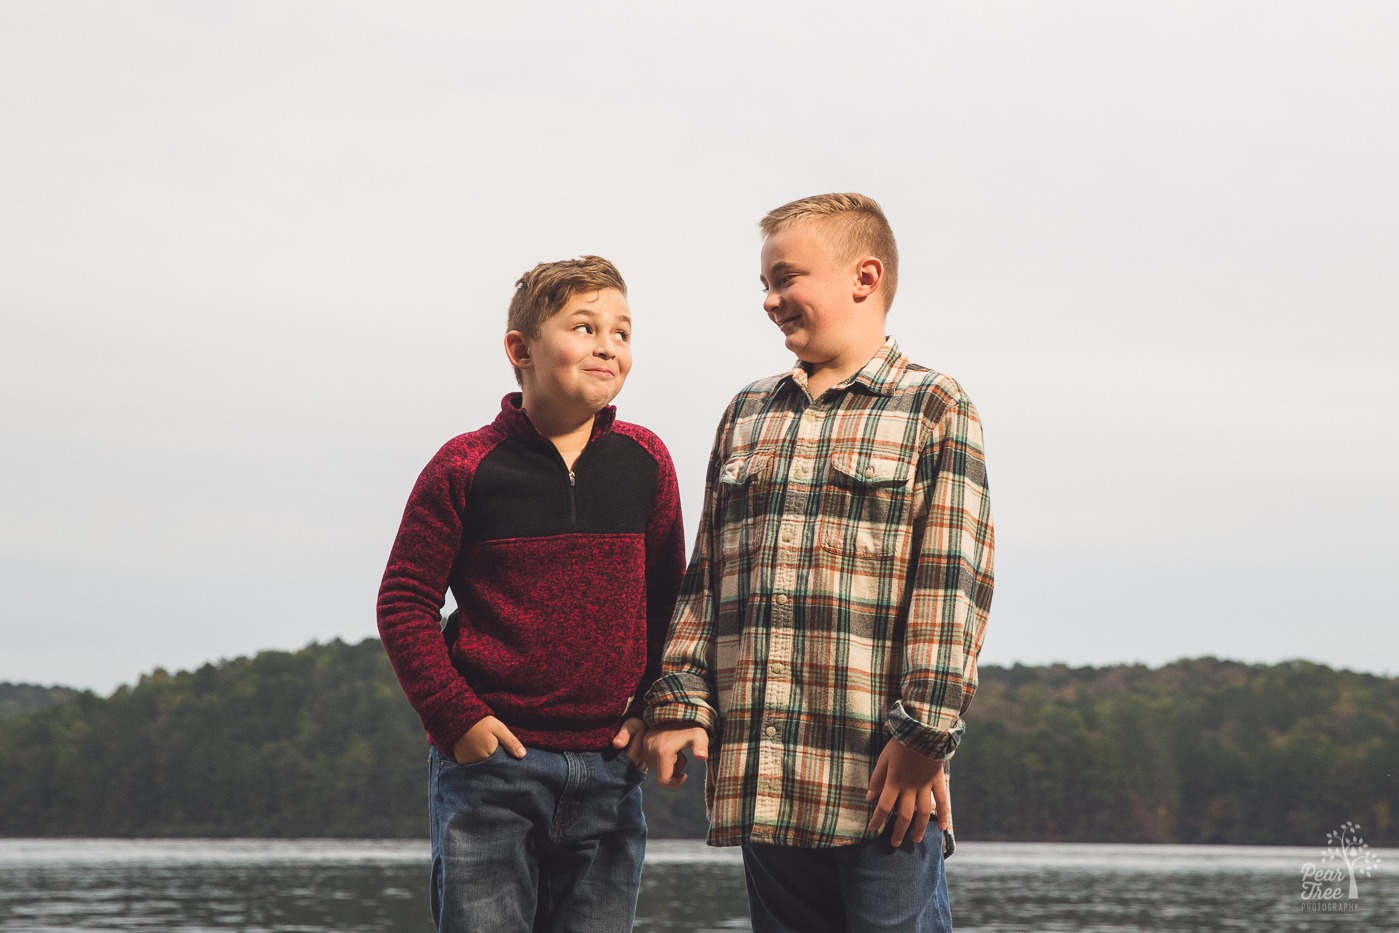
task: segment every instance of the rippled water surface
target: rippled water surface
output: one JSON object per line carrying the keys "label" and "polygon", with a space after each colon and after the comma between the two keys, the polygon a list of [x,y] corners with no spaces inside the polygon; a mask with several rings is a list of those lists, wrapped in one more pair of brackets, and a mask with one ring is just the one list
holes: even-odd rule
{"label": "rippled water surface", "polygon": [[[426,842],[209,840],[0,840],[0,933],[59,931],[250,931],[324,933],[430,930],[425,893],[428,856]],[[1001,844],[965,842],[948,865],[957,929],[995,933],[1253,930],[1285,933],[1326,930],[1399,931],[1399,850],[1378,850],[1379,866],[1358,880],[1358,898],[1326,902],[1303,898],[1303,866],[1323,864],[1321,848],[1279,848]],[[637,931],[748,931],[741,864],[736,850],[713,850],[697,842],[652,841],[640,901]]]}

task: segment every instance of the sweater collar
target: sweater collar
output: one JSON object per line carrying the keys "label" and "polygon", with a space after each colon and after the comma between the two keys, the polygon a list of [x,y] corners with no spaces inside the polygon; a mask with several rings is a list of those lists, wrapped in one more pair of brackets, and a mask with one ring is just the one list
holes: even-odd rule
{"label": "sweater collar", "polygon": [[[540,433],[522,407],[522,392],[513,392],[504,396],[496,423],[507,435],[520,439],[548,443],[548,439]],[[589,444],[611,431],[616,415],[616,406],[608,405],[595,414],[592,431],[589,440]]]}

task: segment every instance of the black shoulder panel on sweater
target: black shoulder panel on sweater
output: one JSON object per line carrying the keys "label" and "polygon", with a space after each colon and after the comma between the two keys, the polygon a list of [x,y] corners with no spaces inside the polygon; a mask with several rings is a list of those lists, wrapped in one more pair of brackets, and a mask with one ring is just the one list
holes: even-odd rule
{"label": "black shoulder panel on sweater", "polygon": [[483,458],[475,472],[463,519],[463,540],[478,541],[534,537],[575,533],[644,534],[655,503],[659,468],[650,454],[631,438],[609,433],[590,443],[574,464],[572,485],[562,460],[552,447],[511,438],[501,443]]}

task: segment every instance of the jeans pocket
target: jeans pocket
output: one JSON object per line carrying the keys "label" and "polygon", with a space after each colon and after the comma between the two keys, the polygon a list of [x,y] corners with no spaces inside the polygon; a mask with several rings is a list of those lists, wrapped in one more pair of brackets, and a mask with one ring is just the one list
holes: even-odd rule
{"label": "jeans pocket", "polygon": [[622,757],[626,760],[628,767],[628,771],[639,778],[643,777],[648,773],[648,769],[641,765],[636,764],[629,756],[623,753]]}
{"label": "jeans pocket", "polygon": [[488,755],[485,758],[474,761],[462,763],[449,756],[443,756],[444,763],[451,767],[464,768],[474,768],[488,763],[505,753],[503,744],[498,744],[496,748]]}

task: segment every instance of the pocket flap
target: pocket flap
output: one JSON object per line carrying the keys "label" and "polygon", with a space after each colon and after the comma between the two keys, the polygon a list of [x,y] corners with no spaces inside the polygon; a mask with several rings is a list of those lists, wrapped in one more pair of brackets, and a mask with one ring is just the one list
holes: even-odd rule
{"label": "pocket flap", "polygon": [[771,455],[766,451],[758,451],[744,456],[732,457],[725,464],[721,472],[720,481],[726,485],[744,485],[767,474],[770,465]]}
{"label": "pocket flap", "polygon": [[838,451],[832,455],[831,465],[834,472],[846,481],[864,486],[903,486],[907,484],[913,465],[905,460],[879,457],[857,451]]}

